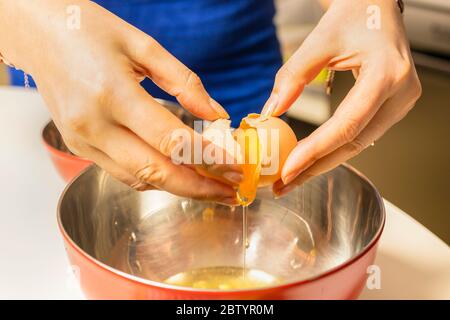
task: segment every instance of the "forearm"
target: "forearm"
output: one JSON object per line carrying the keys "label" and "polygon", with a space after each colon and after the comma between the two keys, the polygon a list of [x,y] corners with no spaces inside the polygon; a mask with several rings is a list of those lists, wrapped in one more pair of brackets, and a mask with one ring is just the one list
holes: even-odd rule
{"label": "forearm", "polygon": [[35,1],[17,0],[13,1],[7,0],[0,0],[0,52],[5,60],[13,64],[22,69],[30,69],[31,66],[26,61],[25,56],[25,52],[29,51],[31,56],[33,55],[32,48],[36,48],[35,37],[30,36],[30,34],[36,34],[36,30],[33,21],[35,19],[31,11]]}

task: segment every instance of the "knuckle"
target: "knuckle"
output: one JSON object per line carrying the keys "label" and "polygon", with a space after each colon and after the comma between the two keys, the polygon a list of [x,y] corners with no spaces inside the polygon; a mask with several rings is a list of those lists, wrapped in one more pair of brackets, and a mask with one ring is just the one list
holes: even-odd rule
{"label": "knuckle", "polygon": [[93,116],[85,112],[78,112],[75,114],[71,114],[65,116],[62,122],[65,129],[75,135],[84,138],[89,139],[93,137],[96,133],[100,132],[101,128],[101,121],[92,121],[88,120]]}
{"label": "knuckle", "polygon": [[417,101],[422,95],[422,87],[420,81],[415,73],[411,76],[411,80],[407,84],[407,91],[405,92],[405,96],[406,100],[404,106],[400,108],[395,118],[396,122],[400,121],[407,116],[410,111],[415,105]]}
{"label": "knuckle", "polygon": [[64,138],[64,142],[67,147],[70,151],[72,153],[77,156],[83,157],[85,154],[83,146],[77,139],[71,138]]}
{"label": "knuckle", "polygon": [[415,75],[410,86],[411,89],[413,102],[417,101],[421,96],[422,94],[422,86],[420,81],[416,74]]}
{"label": "knuckle", "polygon": [[87,124],[85,115],[81,112],[74,112],[66,115],[65,116],[62,122],[63,122],[65,127],[77,133],[84,132],[86,129]]}
{"label": "knuckle", "polygon": [[199,90],[197,89],[204,87],[200,78],[196,73],[189,69],[186,69],[184,72],[182,84],[179,87],[174,89],[172,94],[177,98],[179,99],[183,99],[187,94],[193,90]]}
{"label": "knuckle", "polygon": [[348,144],[349,151],[351,156],[353,156],[357,155],[363,151],[366,147],[364,143],[359,138],[355,138],[353,141]]}
{"label": "knuckle", "polygon": [[202,86],[202,82],[199,76],[194,72],[189,69],[188,69],[187,73],[187,77],[186,84],[185,86],[189,88],[194,87],[194,88],[197,87]]}
{"label": "knuckle", "polygon": [[90,100],[91,105],[98,107],[99,109],[103,109],[110,106],[110,103],[113,99],[115,87],[117,87],[117,83],[114,83],[115,79],[103,79],[100,76],[96,84],[91,87],[90,97],[89,102]]}
{"label": "knuckle", "polygon": [[396,82],[403,82],[407,80],[410,76],[412,69],[412,67],[410,63],[406,61],[403,62],[398,64],[396,68],[395,79]]}
{"label": "knuckle", "polygon": [[110,107],[110,102],[111,97],[108,90],[103,86],[100,88],[91,88],[91,91],[85,102],[85,105],[71,106],[66,109],[67,111],[62,117],[61,122],[64,128],[67,130],[83,137],[89,137],[100,131],[103,127],[104,121],[93,121],[92,119],[100,120],[108,114]]}
{"label": "knuckle", "polygon": [[349,143],[354,140],[357,135],[359,134],[360,130],[360,123],[357,121],[353,119],[347,119],[346,124],[342,127],[341,132],[341,137],[344,143]]}
{"label": "knuckle", "polygon": [[163,186],[167,180],[167,176],[165,171],[161,165],[154,163],[150,163],[152,164],[148,164],[144,167],[138,170],[135,175],[138,179],[140,181],[147,184],[158,186]]}
{"label": "knuckle", "polygon": [[149,184],[141,181],[137,181],[128,185],[132,188],[137,191],[143,191],[155,189]]}
{"label": "knuckle", "polygon": [[137,180],[135,179],[137,178],[123,171],[119,170],[107,170],[106,168],[102,168],[105,170],[109,172],[109,174],[119,181],[120,181],[126,185],[130,186],[132,188],[137,191],[144,191],[154,189],[154,187],[145,182]]}
{"label": "knuckle", "polygon": [[402,57],[397,60],[403,60],[395,65],[395,71],[392,82],[391,80],[392,85],[400,85],[404,87],[406,83],[414,101],[415,101],[421,96],[422,90],[421,85],[416,72],[413,66],[413,62],[408,60],[404,60]]}
{"label": "knuckle", "polygon": [[294,73],[289,65],[290,64],[285,64],[277,73],[275,78],[275,82],[280,83],[294,79]]}
{"label": "knuckle", "polygon": [[142,40],[138,41],[138,45],[136,47],[136,55],[139,57],[144,57],[148,58],[148,57],[153,55],[155,49],[155,45],[157,44],[156,40],[149,36],[147,36]]}
{"label": "knuckle", "polygon": [[203,84],[199,76],[194,72],[187,68],[182,72],[183,74],[181,77],[183,80],[179,85],[171,90],[170,94],[177,98],[178,100],[182,101],[188,98],[189,93],[190,93],[203,88]]}
{"label": "knuckle", "polygon": [[64,117],[63,123],[64,127],[71,132],[81,137],[88,137],[90,132],[89,124],[87,120],[89,117],[82,112],[78,112],[75,114],[71,114]]}

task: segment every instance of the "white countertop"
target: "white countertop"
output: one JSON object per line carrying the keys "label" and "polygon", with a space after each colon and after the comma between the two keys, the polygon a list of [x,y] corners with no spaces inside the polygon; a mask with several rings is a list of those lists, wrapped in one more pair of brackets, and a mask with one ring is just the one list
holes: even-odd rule
{"label": "white countertop", "polygon": [[[49,115],[39,95],[35,91],[15,88],[0,87],[0,144],[1,148],[0,171],[0,299],[82,299],[83,296],[72,274],[65,252],[62,239],[57,228],[56,217],[56,207],[58,198],[65,184],[53,167],[41,141],[41,130],[49,119]],[[447,245],[422,225],[393,205],[386,201],[387,217],[385,229],[381,239],[376,263],[381,269],[381,289],[369,290],[365,289],[361,298],[372,299],[450,299],[450,251]]]}

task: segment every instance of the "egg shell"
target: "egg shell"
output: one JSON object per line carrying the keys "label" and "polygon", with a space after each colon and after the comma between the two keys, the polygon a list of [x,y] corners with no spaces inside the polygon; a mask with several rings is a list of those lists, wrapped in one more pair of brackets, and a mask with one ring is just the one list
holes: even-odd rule
{"label": "egg shell", "polygon": [[280,179],[282,168],[290,153],[295,147],[297,143],[296,135],[288,124],[279,118],[275,117],[268,117],[259,121],[255,121],[252,125],[257,129],[258,133],[261,155],[261,173],[258,185],[260,187],[271,185]]}

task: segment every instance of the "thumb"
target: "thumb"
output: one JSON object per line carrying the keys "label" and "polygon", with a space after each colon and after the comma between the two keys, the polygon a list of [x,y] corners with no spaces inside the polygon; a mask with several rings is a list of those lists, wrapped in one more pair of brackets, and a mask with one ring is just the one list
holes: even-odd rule
{"label": "thumb", "polygon": [[220,118],[229,118],[229,115],[221,105],[211,98],[205,89],[199,77],[160,45],[157,41],[147,35],[142,33],[140,38],[139,49],[132,50],[131,54],[133,61],[143,69],[143,73],[147,76],[164,91],[177,98],[178,102],[186,109],[196,116],[208,120],[216,120]]}
{"label": "thumb", "polygon": [[317,35],[313,32],[303,43],[299,49],[294,54],[282,67],[278,72],[275,78],[275,82],[272,92],[263,109],[262,114],[267,115],[279,116],[288,110],[289,108],[296,100],[302,92],[305,85],[312,81],[319,73],[323,68],[327,66],[333,55],[330,44],[325,42],[321,35]]}

